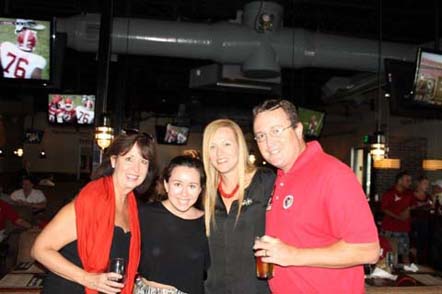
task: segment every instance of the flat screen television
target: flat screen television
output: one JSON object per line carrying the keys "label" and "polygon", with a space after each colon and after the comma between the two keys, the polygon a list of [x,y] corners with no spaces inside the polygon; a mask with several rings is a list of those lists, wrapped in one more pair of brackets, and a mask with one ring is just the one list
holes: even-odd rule
{"label": "flat screen television", "polygon": [[442,107],[442,52],[428,49],[420,48],[418,51],[416,62],[416,68],[414,80],[414,92],[413,101],[424,106],[429,106]]}
{"label": "flat screen television", "polygon": [[320,135],[323,127],[325,114],[324,112],[317,111],[301,107],[298,107],[298,114],[300,122],[303,124],[303,132],[305,137],[310,138],[318,138]]}
{"label": "flat screen television", "polygon": [[0,17],[0,53],[1,75],[2,85],[6,82],[13,83],[23,83],[23,82],[47,85],[51,80],[52,76],[53,54],[54,42],[55,38],[53,34],[54,30],[54,20],[11,18]]}
{"label": "flat screen television", "polygon": [[386,78],[386,92],[390,94],[389,101],[391,113],[399,116],[425,118],[442,118],[442,112],[439,107],[421,102],[416,100],[414,87],[416,86],[415,80],[416,80],[417,64],[412,62],[408,62],[391,59],[385,59],[384,61]]}
{"label": "flat screen television", "polygon": [[94,125],[95,103],[95,95],[73,94],[48,94],[48,119],[50,123],[61,125],[65,124],[90,125]]}
{"label": "flat screen television", "polygon": [[44,133],[44,131],[43,130],[33,129],[26,129],[25,132],[25,143],[32,144],[37,144],[41,143]]}
{"label": "flat screen television", "polygon": [[169,123],[165,126],[161,125],[155,125],[157,142],[161,144],[186,145],[188,140],[190,128],[187,126],[179,126]]}

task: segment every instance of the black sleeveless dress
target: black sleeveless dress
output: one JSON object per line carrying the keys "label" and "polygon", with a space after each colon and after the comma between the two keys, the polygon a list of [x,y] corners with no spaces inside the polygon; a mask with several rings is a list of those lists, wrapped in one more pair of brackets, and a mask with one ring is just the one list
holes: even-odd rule
{"label": "black sleeveless dress", "polygon": [[[44,282],[42,294],[57,294],[61,293],[66,294],[85,294],[85,288],[81,285],[63,278],[51,272],[50,271]],[[128,261],[130,240],[130,232],[125,233],[121,227],[114,226],[114,230],[112,244],[110,254],[110,258],[122,257]],[[60,250],[61,255],[74,264],[82,268],[81,260],[80,260],[77,249],[77,241],[73,241]]]}

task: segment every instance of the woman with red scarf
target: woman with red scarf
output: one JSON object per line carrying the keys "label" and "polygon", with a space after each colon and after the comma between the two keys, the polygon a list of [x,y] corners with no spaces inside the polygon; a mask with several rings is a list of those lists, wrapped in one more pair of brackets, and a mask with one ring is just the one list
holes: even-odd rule
{"label": "woman with red scarf", "polygon": [[[133,191],[143,192],[148,189],[155,175],[156,149],[154,141],[149,134],[134,132],[123,134],[117,137],[105,153],[103,161],[92,176],[94,180],[84,187],[72,202],[63,207],[37,238],[32,250],[32,256],[51,271],[45,281],[42,293],[47,294],[57,293],[70,294],[120,293],[127,294],[132,293],[135,275],[138,267],[140,256],[140,233],[137,204]],[[110,258],[126,258],[127,264],[127,270],[124,283],[117,282],[122,276],[116,273],[108,272],[107,268]]]}

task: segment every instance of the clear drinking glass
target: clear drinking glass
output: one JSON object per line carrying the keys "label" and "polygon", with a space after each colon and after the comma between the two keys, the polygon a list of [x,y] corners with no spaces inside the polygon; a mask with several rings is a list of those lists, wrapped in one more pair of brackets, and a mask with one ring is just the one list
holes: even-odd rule
{"label": "clear drinking glass", "polygon": [[108,272],[111,272],[116,273],[121,275],[123,277],[120,279],[116,280],[116,282],[123,283],[124,283],[126,276],[127,267],[127,263],[125,259],[123,258],[114,258],[109,261]]}

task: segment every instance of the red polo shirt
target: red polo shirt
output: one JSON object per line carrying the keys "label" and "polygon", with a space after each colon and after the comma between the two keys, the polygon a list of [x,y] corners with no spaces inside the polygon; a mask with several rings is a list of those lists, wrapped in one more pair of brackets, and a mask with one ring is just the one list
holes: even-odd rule
{"label": "red polo shirt", "polygon": [[[273,195],[266,214],[266,234],[278,238],[288,244],[301,248],[314,248],[325,247],[341,240],[351,243],[369,243],[378,241],[377,230],[363,190],[350,168],[335,158],[323,152],[318,142],[314,141],[307,144],[306,150],[299,156],[290,171],[286,173],[278,171]],[[315,267],[298,267],[294,266],[286,267],[275,266],[274,277],[269,282],[272,292],[277,294],[286,293],[364,293],[364,275],[362,266],[334,269]]]}
{"label": "red polo shirt", "polygon": [[[393,187],[385,193],[382,197],[381,202],[381,206],[382,210],[386,209],[398,215],[404,211],[412,206],[414,202],[412,191],[407,191],[399,192]],[[395,232],[409,232],[411,227],[410,222],[410,217],[404,221],[396,219],[390,216],[385,215],[382,224],[382,229],[385,230]]]}
{"label": "red polo shirt", "polygon": [[2,230],[5,228],[6,220],[10,220],[13,223],[15,223],[19,217],[18,215],[12,207],[7,203],[1,200],[0,201],[0,230]]}

